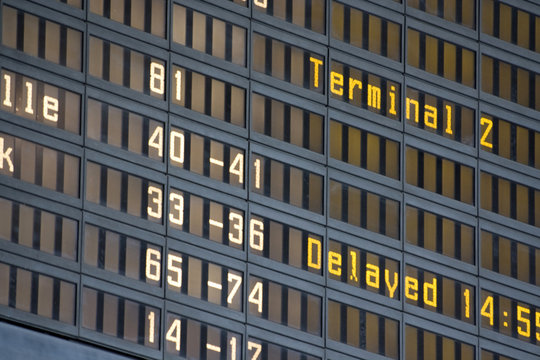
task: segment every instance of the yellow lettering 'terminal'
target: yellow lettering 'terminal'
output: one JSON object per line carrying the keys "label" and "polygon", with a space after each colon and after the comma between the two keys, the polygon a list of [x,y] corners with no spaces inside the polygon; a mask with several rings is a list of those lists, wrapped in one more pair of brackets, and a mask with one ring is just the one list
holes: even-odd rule
{"label": "yellow lettering 'terminal'", "polygon": [[319,68],[323,65],[323,61],[319,59],[312,57],[310,57],[310,62],[314,64],[314,87],[317,88],[319,87]]}
{"label": "yellow lettering 'terminal'", "polygon": [[344,78],[342,74],[333,71],[331,72],[330,81],[330,89],[332,93],[336,95],[341,96],[343,95],[343,84]]}

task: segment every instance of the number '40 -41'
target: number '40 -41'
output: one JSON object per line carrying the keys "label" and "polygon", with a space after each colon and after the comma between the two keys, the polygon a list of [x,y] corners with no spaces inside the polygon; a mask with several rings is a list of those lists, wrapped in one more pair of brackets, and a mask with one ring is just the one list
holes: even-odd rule
{"label": "number '40 -41'", "polygon": [[[190,148],[186,149],[186,135],[179,131],[171,130],[169,135],[169,158],[172,165],[185,168],[186,160],[194,161],[194,159],[190,159]],[[208,156],[202,160],[207,162],[206,166],[222,168],[228,165],[228,172],[230,177],[236,177],[238,184],[244,184],[244,153],[237,153],[231,161],[225,158],[218,158],[215,156]],[[164,130],[162,126],[157,126],[149,137],[148,144],[149,148],[157,150],[158,156],[162,158],[164,151]],[[205,164],[201,164],[203,168]]]}

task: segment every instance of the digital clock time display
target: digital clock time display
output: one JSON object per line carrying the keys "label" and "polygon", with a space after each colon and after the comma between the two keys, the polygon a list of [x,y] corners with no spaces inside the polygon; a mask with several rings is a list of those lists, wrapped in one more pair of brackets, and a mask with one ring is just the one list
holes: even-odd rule
{"label": "digital clock time display", "polygon": [[481,290],[481,309],[482,327],[488,329],[537,345],[540,344],[540,308],[493,292]]}

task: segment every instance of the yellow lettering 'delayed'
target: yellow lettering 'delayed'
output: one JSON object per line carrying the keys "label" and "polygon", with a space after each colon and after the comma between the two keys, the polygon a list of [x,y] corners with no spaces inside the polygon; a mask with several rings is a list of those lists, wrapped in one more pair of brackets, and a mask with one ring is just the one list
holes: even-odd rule
{"label": "yellow lettering 'delayed'", "polygon": [[[313,237],[308,237],[308,266],[315,269],[319,270],[321,269],[322,257],[321,251],[322,247],[321,241],[317,239],[311,238]],[[313,257],[313,248],[315,247],[316,260],[314,262]]]}
{"label": "yellow lettering 'delayed'", "polygon": [[390,283],[390,271],[387,269],[385,269],[385,282],[389,291],[389,296],[390,298],[394,298],[394,294],[399,282],[399,276],[397,272],[393,273],[394,280],[393,278],[393,283],[394,284]]}
{"label": "yellow lettering 'delayed'", "polygon": [[409,276],[405,276],[405,296],[409,299],[416,301],[418,300],[418,280]]}
{"label": "yellow lettering 'delayed'", "polygon": [[[386,296],[392,299],[396,297],[400,279],[399,273],[372,263],[365,262],[365,267],[360,265],[359,258],[360,258],[358,250],[349,250],[347,254],[342,256],[341,252],[328,251],[328,272],[332,275],[339,277],[339,280],[353,286],[360,286],[360,279],[365,280],[365,287],[378,290],[383,286],[387,289]],[[438,281],[437,277],[422,281],[412,276],[405,276],[404,281],[404,292],[406,298],[415,302],[419,302],[423,305],[429,307],[437,308],[438,304]],[[471,312],[470,307],[470,290],[467,289],[463,294],[465,317],[469,317]],[[347,256],[346,263],[344,266],[343,260],[343,256]],[[384,271],[384,283],[382,279],[382,271]],[[317,240],[316,248],[318,249],[319,245]],[[359,269],[363,272],[359,274]],[[311,243],[311,246],[316,243]]]}
{"label": "yellow lettering 'delayed'", "polygon": [[[427,281],[423,283],[423,303],[428,306],[437,307],[437,279],[433,277],[433,281],[431,283]],[[418,280],[409,276],[405,276],[405,296],[409,299],[414,301],[418,301],[418,293],[419,285]]]}
{"label": "yellow lettering 'delayed'", "polygon": [[367,263],[365,268],[369,270],[366,271],[366,284],[376,289],[379,289],[379,275],[380,271],[379,267],[373,264]]}
{"label": "yellow lettering 'delayed'", "polygon": [[[374,264],[366,263],[365,272],[362,276],[365,276],[365,282],[367,286],[375,289],[379,289],[381,285],[381,268]],[[360,281],[358,258],[358,251],[350,250],[348,254],[349,260],[348,258],[349,269],[347,270],[348,280],[355,283],[358,285]],[[328,251],[328,270],[330,274],[337,276],[342,276],[343,259],[341,254],[333,251]],[[387,269],[384,269],[385,280],[384,281],[388,291],[388,296],[393,299],[399,284],[399,274],[396,272],[391,272]]]}
{"label": "yellow lettering 'delayed'", "polygon": [[432,283],[426,282],[424,282],[423,287],[423,301],[425,305],[431,306],[436,308],[437,306],[437,279],[433,277],[433,281]]}
{"label": "yellow lettering 'delayed'", "polygon": [[329,251],[328,256],[328,271],[332,274],[336,276],[341,276],[342,257],[341,254],[331,251]]}
{"label": "yellow lettering 'delayed'", "polygon": [[352,280],[356,282],[359,282],[359,280],[357,272],[357,256],[356,252],[351,250],[349,254],[350,254],[351,259],[350,261],[351,267],[350,276],[350,280]]}

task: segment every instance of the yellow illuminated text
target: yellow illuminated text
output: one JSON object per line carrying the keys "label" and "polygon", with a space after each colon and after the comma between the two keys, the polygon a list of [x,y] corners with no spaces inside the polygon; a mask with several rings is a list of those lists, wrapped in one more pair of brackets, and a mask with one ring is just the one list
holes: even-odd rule
{"label": "yellow illuminated text", "polygon": [[362,82],[358,80],[351,77],[350,79],[349,77],[349,99],[352,100],[353,100],[354,96],[354,90],[357,86],[360,91],[362,88]]}
{"label": "yellow illuminated text", "polygon": [[350,251],[351,261],[351,270],[350,279],[355,281],[358,282],[357,269],[356,259],[357,255],[355,251]]}
{"label": "yellow illuminated text", "polygon": [[408,276],[406,276],[405,279],[405,296],[410,299],[415,301],[418,300],[418,280]]}
{"label": "yellow illuminated text", "polygon": [[342,258],[341,254],[334,252],[330,251],[328,255],[328,271],[332,274],[337,276],[341,276],[341,272]]}
{"label": "yellow illuminated text", "polygon": [[343,95],[343,83],[344,79],[343,75],[340,74],[336,72],[332,71],[331,73],[330,80],[330,89],[332,93],[336,95],[341,96]]}
{"label": "yellow illuminated text", "polygon": [[470,318],[470,291],[471,290],[467,289],[464,291],[465,305],[465,316],[468,318]]}
{"label": "yellow illuminated text", "polygon": [[411,105],[414,106],[414,122],[418,123],[419,119],[418,112],[419,106],[419,102],[416,100],[411,99],[407,97],[406,100],[406,119],[409,120],[410,120],[411,116]]}
{"label": "yellow illuminated text", "polygon": [[[423,109],[420,109],[420,105],[419,100],[408,97],[406,97],[405,105],[406,103],[405,115],[407,120],[414,121],[415,123],[419,123],[422,112],[423,114],[423,124],[427,127],[437,130],[440,124],[442,127],[444,119],[439,118],[440,114],[437,107],[427,104],[423,104]],[[453,122],[453,111],[451,105],[445,105],[446,115],[446,122],[445,133],[453,136],[453,128],[452,130]]]}
{"label": "yellow illuminated text", "polygon": [[387,269],[385,269],[385,282],[389,291],[389,297],[393,299],[395,291],[396,290],[399,282],[399,277],[397,272],[393,272],[393,283],[394,284],[390,283],[390,271]]}
{"label": "yellow illuminated text", "polygon": [[368,270],[366,272],[366,284],[377,289],[379,289],[379,276],[380,270],[378,266],[369,263],[365,265]]}
{"label": "yellow illuminated text", "polygon": [[481,315],[486,317],[489,319],[489,323],[492,327],[494,323],[493,308],[493,298],[492,296],[488,296],[485,301],[481,309]]}
{"label": "yellow illuminated text", "polygon": [[310,62],[314,64],[314,87],[317,88],[319,87],[319,68],[323,65],[323,61],[319,59],[313,58],[315,57],[310,57]]}
{"label": "yellow illuminated text", "polygon": [[[328,270],[330,274],[338,277],[342,276],[342,271],[346,272],[348,276],[348,280],[355,282],[357,286],[360,281],[360,276],[362,276],[365,281],[366,286],[374,289],[378,289],[382,286],[386,285],[389,297],[394,298],[399,282],[399,274],[386,269],[382,269],[378,265],[367,262],[365,265],[364,273],[359,274],[359,266],[358,259],[359,255],[357,251],[351,250],[348,253],[348,258],[347,263],[351,267],[348,269],[343,269],[343,256],[339,253],[332,251],[328,251]],[[381,284],[381,272],[384,271],[385,279],[383,284]]]}
{"label": "yellow illuminated text", "polygon": [[437,279],[433,277],[433,281],[432,283],[426,282],[424,282],[423,287],[423,300],[425,305],[428,305],[433,307],[437,307]]}
{"label": "yellow illuminated text", "polygon": [[381,106],[381,90],[379,87],[368,84],[368,106],[374,108],[378,110],[380,110]]}
{"label": "yellow illuminated text", "polygon": [[[316,269],[321,269],[321,258],[322,256],[321,251],[322,245],[320,240],[315,239],[311,237],[308,237],[308,266],[313,268]],[[316,258],[315,262],[313,259],[313,248],[315,248]]]}
{"label": "yellow illuminated text", "polygon": [[391,90],[389,94],[390,96],[390,101],[391,105],[389,111],[389,113],[393,115],[397,115],[396,108],[396,95],[395,90],[396,92],[396,87],[392,85],[390,88],[390,90]]}
{"label": "yellow illuminated text", "polygon": [[485,124],[485,128],[483,128],[483,130],[482,135],[480,140],[480,144],[491,149],[493,148],[493,145],[487,139],[490,134],[491,131],[493,126],[493,121],[490,119],[483,117],[481,117],[480,125],[483,127]]}
{"label": "yellow illuminated text", "polygon": [[424,123],[425,125],[434,129],[437,129],[437,108],[426,104],[425,106],[424,115]]}
{"label": "yellow illuminated text", "polygon": [[344,75],[336,71],[330,71],[330,89],[331,93],[337,96],[344,96],[344,85],[348,82],[348,92],[347,96],[349,101],[355,101],[355,99],[361,99],[362,91],[367,90],[367,102],[366,107],[377,111],[377,112],[381,110],[381,96],[390,96],[390,103],[388,109],[388,113],[392,115],[397,115],[396,104],[396,88],[394,85],[390,86],[390,91],[386,94],[382,94],[381,87],[371,84],[367,84],[367,89],[361,80],[350,76],[346,80]]}
{"label": "yellow illuminated text", "polygon": [[[528,317],[530,313],[530,309],[517,305],[517,321],[525,324],[525,328],[524,328],[520,325],[517,326],[517,330],[519,334],[526,337],[530,337],[530,320]],[[523,314],[527,314],[527,317],[524,317]]]}
{"label": "yellow illuminated text", "polygon": [[[426,282],[423,283],[423,303],[433,307],[437,307],[437,280],[438,279],[434,278],[432,283]],[[418,280],[409,276],[406,276],[405,281],[405,296],[409,299],[414,301],[418,301],[418,294],[419,284]]]}
{"label": "yellow illuminated text", "polygon": [[453,134],[452,125],[452,108],[450,105],[446,105],[447,115],[447,126],[445,132],[451,135]]}

